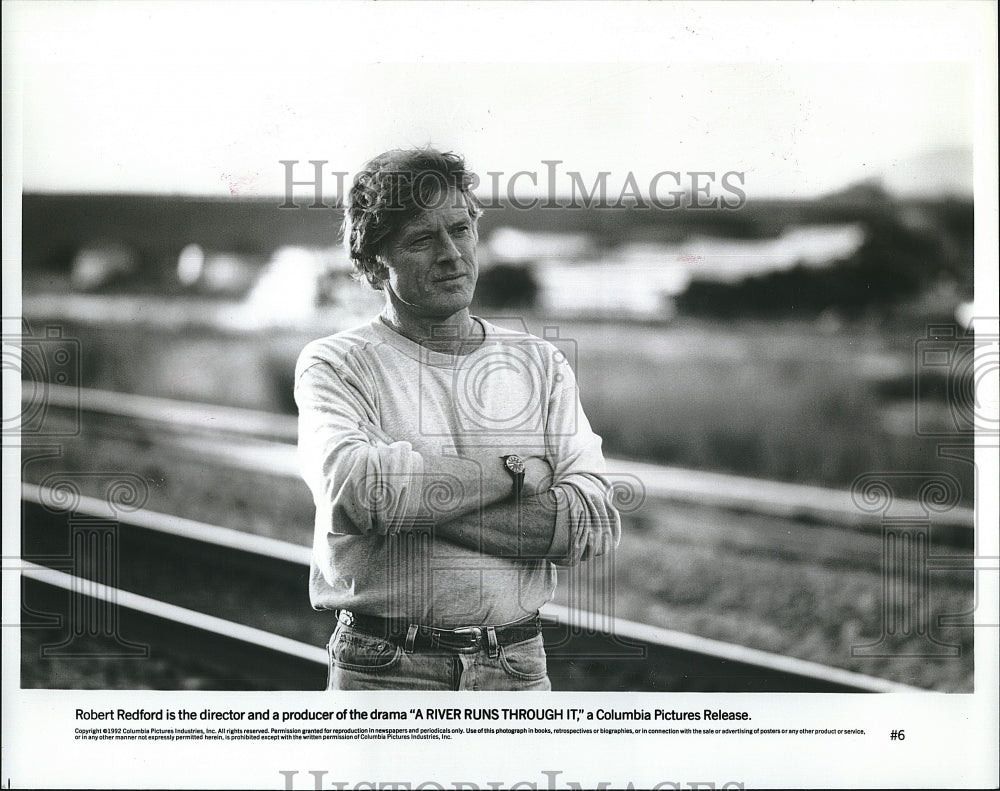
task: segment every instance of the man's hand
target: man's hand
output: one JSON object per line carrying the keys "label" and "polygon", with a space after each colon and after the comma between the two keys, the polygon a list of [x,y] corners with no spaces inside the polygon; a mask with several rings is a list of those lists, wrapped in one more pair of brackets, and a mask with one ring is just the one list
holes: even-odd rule
{"label": "man's hand", "polygon": [[367,421],[359,421],[357,425],[360,430],[368,436],[370,443],[375,445],[380,444],[387,445],[391,445],[396,441],[377,426]]}
{"label": "man's hand", "polygon": [[525,476],[522,491],[523,496],[528,497],[540,494],[549,490],[553,482],[553,470],[547,460],[538,456],[522,457],[525,467]]}

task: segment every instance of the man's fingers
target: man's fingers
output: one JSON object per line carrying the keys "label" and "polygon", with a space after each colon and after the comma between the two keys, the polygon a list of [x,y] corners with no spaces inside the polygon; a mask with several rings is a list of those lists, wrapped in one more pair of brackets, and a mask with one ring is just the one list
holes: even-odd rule
{"label": "man's fingers", "polygon": [[528,494],[537,494],[546,491],[551,488],[553,477],[553,469],[543,457],[532,456],[525,459],[525,488]]}
{"label": "man's fingers", "polygon": [[395,441],[383,431],[373,424],[362,421],[359,421],[358,428],[362,431],[374,442],[380,442],[387,445],[392,445]]}

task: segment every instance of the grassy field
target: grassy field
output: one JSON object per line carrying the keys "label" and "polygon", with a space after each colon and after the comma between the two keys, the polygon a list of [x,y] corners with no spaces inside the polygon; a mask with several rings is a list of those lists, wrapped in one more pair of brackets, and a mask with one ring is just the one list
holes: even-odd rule
{"label": "grassy field", "polygon": [[[771,479],[847,488],[859,474],[878,471],[933,471],[941,468],[934,443],[917,435],[914,426],[913,378],[915,330],[909,334],[863,325],[830,332],[808,323],[743,322],[732,325],[691,321],[665,329],[571,326],[577,340],[581,396],[594,428],[604,437],[607,449],[614,454],[688,467],[717,470]],[[971,470],[950,469],[963,483],[965,500],[971,501]]]}

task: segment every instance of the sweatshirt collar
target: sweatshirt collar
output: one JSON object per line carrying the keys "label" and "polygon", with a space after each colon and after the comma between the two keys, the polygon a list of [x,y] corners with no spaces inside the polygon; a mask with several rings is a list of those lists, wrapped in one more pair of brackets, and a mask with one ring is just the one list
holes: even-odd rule
{"label": "sweatshirt collar", "polygon": [[464,364],[471,358],[477,355],[495,339],[495,329],[491,324],[473,315],[472,320],[476,322],[483,328],[484,336],[482,343],[468,354],[462,355],[453,355],[436,351],[421,345],[395,331],[387,325],[377,316],[370,325],[377,336],[390,346],[422,364],[438,367],[453,368]]}

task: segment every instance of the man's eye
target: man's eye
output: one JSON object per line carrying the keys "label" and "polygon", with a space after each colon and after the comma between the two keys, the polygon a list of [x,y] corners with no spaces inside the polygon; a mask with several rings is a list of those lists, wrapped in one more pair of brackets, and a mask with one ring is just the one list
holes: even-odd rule
{"label": "man's eye", "polygon": [[452,236],[466,236],[470,231],[469,227],[464,226],[457,228],[452,230]]}

